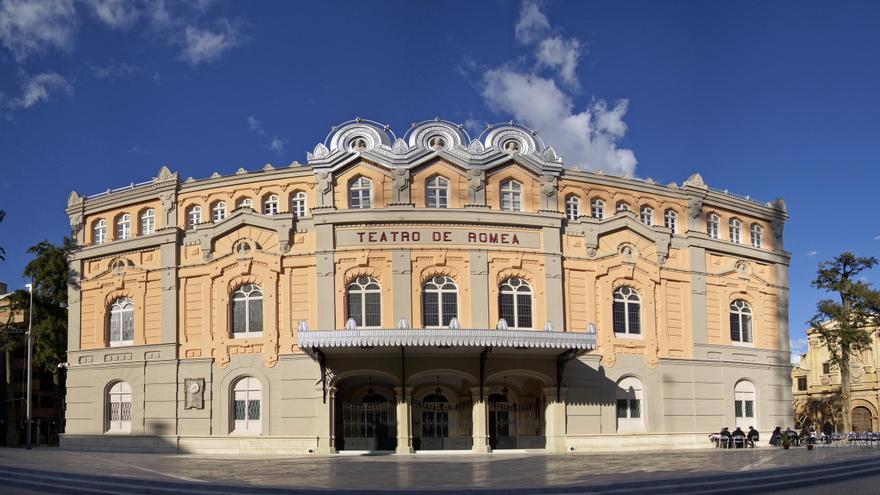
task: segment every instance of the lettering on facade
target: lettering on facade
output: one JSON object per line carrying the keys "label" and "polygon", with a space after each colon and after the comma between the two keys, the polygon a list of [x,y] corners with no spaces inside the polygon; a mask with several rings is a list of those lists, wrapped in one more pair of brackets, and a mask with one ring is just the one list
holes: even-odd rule
{"label": "lettering on facade", "polygon": [[418,243],[461,245],[488,245],[533,248],[540,248],[540,238],[537,232],[510,232],[482,230],[415,228],[417,229],[337,229],[337,245],[420,244]]}

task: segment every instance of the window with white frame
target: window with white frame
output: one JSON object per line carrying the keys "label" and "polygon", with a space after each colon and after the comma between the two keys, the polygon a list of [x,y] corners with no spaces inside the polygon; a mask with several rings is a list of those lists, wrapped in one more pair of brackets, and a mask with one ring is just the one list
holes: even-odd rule
{"label": "window with white frame", "polygon": [[508,323],[508,328],[519,329],[527,329],[533,327],[532,315],[532,290],[527,281],[521,278],[514,277],[506,279],[500,286],[499,291],[499,318],[503,318]]}
{"label": "window with white frame", "polygon": [[201,207],[197,205],[190,207],[187,211],[187,216],[186,214],[187,221],[186,225],[188,230],[192,230],[196,228],[197,225],[201,223]]}
{"label": "window with white frame", "polygon": [[730,323],[731,341],[741,343],[753,343],[752,318],[752,310],[746,301],[737,299],[730,304]]}
{"label": "window with white frame", "polygon": [[291,210],[297,218],[304,218],[307,214],[307,196],[305,191],[295,191],[291,196]]}
{"label": "window with white frame", "polygon": [[757,416],[755,408],[756,402],[756,392],[754,384],[750,381],[746,380],[741,380],[735,384],[734,395],[735,426],[745,430],[751,426],[760,429],[755,421]]}
{"label": "window with white frame", "polygon": [[132,421],[132,393],[130,385],[125,382],[120,381],[114,383],[107,389],[106,404],[107,409],[106,414],[106,424],[105,428],[107,433],[130,433]]}
{"label": "window with white frame", "polygon": [[580,215],[580,200],[577,196],[573,195],[568,195],[565,200],[565,210],[566,218],[571,221],[577,220]]}
{"label": "window with white frame", "polygon": [[707,233],[710,238],[716,239],[720,239],[719,226],[720,220],[717,214],[712,213],[707,215],[706,219]]}
{"label": "window with white frame", "polygon": [[116,227],[116,240],[124,240],[129,238],[131,234],[131,215],[127,213],[122,215],[117,218]]}
{"label": "window with white frame", "polygon": [[644,206],[640,210],[640,218],[641,222],[649,226],[653,226],[653,217],[654,213],[652,208]]}
{"label": "window with white frame", "polygon": [[617,203],[616,208],[616,212],[628,212],[630,211],[630,207],[626,202],[622,202],[622,201]]}
{"label": "window with white frame", "polygon": [[666,228],[671,229],[672,233],[676,233],[677,227],[677,215],[675,211],[671,209],[667,209],[664,214],[664,224]]}
{"label": "window with white frame", "polygon": [[642,406],[643,400],[643,386],[640,380],[634,377],[626,377],[618,382],[616,392],[616,406],[617,432],[631,432],[644,430],[644,426]]}
{"label": "window with white frame", "polygon": [[763,228],[761,225],[753,223],[750,228],[751,236],[751,245],[756,248],[761,248],[763,243]]}
{"label": "window with white frame", "polygon": [[453,318],[457,318],[458,288],[453,279],[447,276],[439,275],[433,277],[424,284],[422,293],[423,309],[423,323],[426,328],[447,328]]}
{"label": "window with white frame", "polygon": [[258,434],[262,433],[261,420],[262,398],[262,386],[258,379],[251,377],[243,377],[236,382],[232,390],[232,403],[233,433]]}
{"label": "window with white frame", "polygon": [[363,276],[357,278],[348,285],[347,290],[347,308],[348,318],[353,319],[359,328],[376,328],[381,327],[381,288],[377,280],[371,277]]}
{"label": "window with white frame", "polygon": [[223,201],[218,201],[213,204],[212,210],[212,222],[219,222],[225,219],[227,214],[226,207],[226,203]]}
{"label": "window with white frame", "polygon": [[274,194],[270,194],[264,201],[264,206],[263,213],[266,215],[275,215],[279,213],[279,196]]}
{"label": "window with white frame", "polygon": [[613,328],[615,333],[619,335],[641,335],[640,318],[640,298],[638,293],[632,288],[628,286],[621,286],[613,292]]}
{"label": "window with white frame", "polygon": [[263,327],[263,294],[261,288],[255,284],[246,284],[241,286],[232,293],[231,302],[231,312],[232,334],[234,338],[258,337],[262,335]]}
{"label": "window with white frame", "polygon": [[500,187],[501,195],[501,210],[506,211],[522,211],[522,201],[521,203],[522,186],[519,182],[512,180],[501,181]]}
{"label": "window with white frame", "polygon": [[591,202],[591,217],[600,220],[604,219],[605,205],[604,201],[600,199],[593,199]]}
{"label": "window with white frame", "polygon": [[133,325],[134,321],[134,306],[133,302],[130,298],[125,297],[114,300],[110,306],[108,322],[108,338],[110,346],[115,346],[132,345],[133,341],[134,331]]}
{"label": "window with white frame", "polygon": [[246,198],[241,198],[239,199],[236,207],[238,208],[242,208],[244,207],[249,208],[253,208],[253,200],[250,198],[244,197]]}
{"label": "window with white frame", "polygon": [[729,219],[729,240],[737,244],[741,243],[742,223],[739,219]]}
{"label": "window with white frame", "polygon": [[371,208],[371,199],[372,183],[368,178],[360,176],[353,180],[349,184],[349,207],[353,209],[364,209]]}
{"label": "window with white frame", "polygon": [[430,208],[448,208],[449,182],[445,177],[439,176],[433,176],[426,181],[426,206]]}
{"label": "window with white frame", "polygon": [[102,244],[106,242],[107,230],[107,223],[105,219],[100,219],[95,221],[93,225],[93,244]]}
{"label": "window with white frame", "polygon": [[143,211],[140,218],[140,235],[152,235],[155,231],[155,210],[151,208]]}

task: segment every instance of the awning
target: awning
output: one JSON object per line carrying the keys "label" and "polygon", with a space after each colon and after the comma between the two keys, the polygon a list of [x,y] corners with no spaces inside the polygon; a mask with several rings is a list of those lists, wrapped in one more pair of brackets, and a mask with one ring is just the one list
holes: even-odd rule
{"label": "awning", "polygon": [[519,330],[467,329],[357,329],[298,331],[298,344],[300,348],[352,348],[375,347],[483,347],[526,349],[594,350],[596,346],[596,334],[552,331]]}

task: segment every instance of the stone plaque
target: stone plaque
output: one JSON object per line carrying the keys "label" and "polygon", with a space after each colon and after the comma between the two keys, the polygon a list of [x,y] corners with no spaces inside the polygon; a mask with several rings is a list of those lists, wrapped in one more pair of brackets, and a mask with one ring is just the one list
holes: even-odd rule
{"label": "stone plaque", "polygon": [[185,378],[185,409],[204,409],[204,398],[205,378]]}
{"label": "stone plaque", "polygon": [[407,227],[377,228],[365,227],[356,229],[342,228],[336,230],[336,246],[376,246],[410,244],[416,244],[472,246],[490,247],[491,246],[539,249],[542,245],[539,232],[529,231],[492,229],[473,229],[450,227]]}

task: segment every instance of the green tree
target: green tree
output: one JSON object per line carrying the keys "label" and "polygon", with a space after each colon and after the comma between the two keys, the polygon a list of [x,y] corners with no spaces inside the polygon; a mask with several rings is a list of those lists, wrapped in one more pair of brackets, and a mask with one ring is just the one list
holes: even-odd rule
{"label": "green tree", "polygon": [[877,265],[877,259],[873,257],[858,257],[849,252],[845,252],[830,261],[820,263],[817,276],[812,285],[817,288],[836,294],[837,299],[822,299],[817,304],[817,311],[808,323],[829,351],[830,363],[838,367],[841,377],[841,400],[843,407],[842,415],[844,431],[851,431],[850,397],[851,383],[850,370],[851,356],[870,348],[872,344],[873,324],[877,323],[877,312],[872,313],[872,305],[880,300],[880,293],[872,288],[870,284],[858,279],[859,274]]}
{"label": "green tree", "polygon": [[6,445],[10,446],[19,444],[22,431],[19,427],[21,420],[20,413],[23,399],[22,389],[15,386],[13,364],[17,355],[22,355],[25,341],[24,331],[27,324],[17,320],[22,315],[26,315],[29,302],[29,295],[27,291],[17,290],[8,295],[5,300],[8,305],[5,319],[0,322],[0,347],[4,354],[5,361],[4,382],[7,414],[6,431]]}
{"label": "green tree", "polygon": [[31,247],[26,251],[36,256],[25,266],[24,275],[34,280],[34,311],[33,315],[34,353],[34,364],[43,368],[52,373],[57,383],[58,365],[65,362],[67,346],[67,324],[68,284],[70,273],[67,257],[74,245],[70,239],[65,237],[60,247],[45,240]]}
{"label": "green tree", "polygon": [[[4,261],[5,259],[5,249],[2,247],[0,247],[0,261]],[[0,222],[2,222],[5,217],[5,211],[1,210],[0,211]]]}

